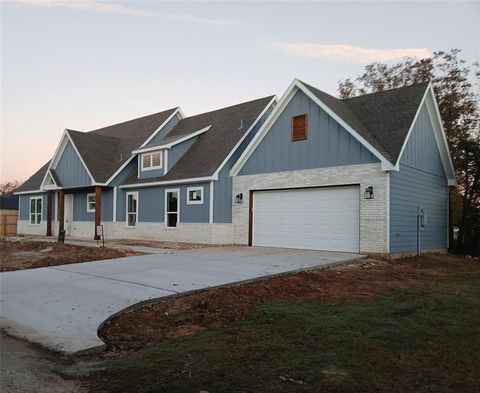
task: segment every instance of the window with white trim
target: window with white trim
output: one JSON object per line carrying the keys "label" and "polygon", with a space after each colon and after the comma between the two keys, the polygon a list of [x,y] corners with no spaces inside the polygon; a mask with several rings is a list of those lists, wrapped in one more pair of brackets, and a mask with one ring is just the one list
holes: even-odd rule
{"label": "window with white trim", "polygon": [[95,212],[96,204],[96,197],[95,193],[88,193],[87,196],[87,212]]}
{"label": "window with white trim", "polygon": [[203,200],[204,190],[203,186],[201,187],[187,187],[187,204],[203,204]]}
{"label": "window with white trim", "polygon": [[161,169],[162,167],[162,151],[154,151],[156,152],[144,153],[141,156],[141,168],[142,170],[146,170]]}
{"label": "window with white trim", "polygon": [[165,192],[165,215],[166,215],[165,219],[166,227],[169,228],[176,228],[179,220],[179,197],[180,189],[167,189]]}
{"label": "window with white trim", "polygon": [[34,225],[38,225],[40,224],[42,219],[43,201],[43,197],[30,197],[30,206],[29,210],[30,224]]}
{"label": "window with white trim", "polygon": [[135,227],[137,222],[138,222],[138,192],[128,192],[126,195],[126,222],[128,227]]}

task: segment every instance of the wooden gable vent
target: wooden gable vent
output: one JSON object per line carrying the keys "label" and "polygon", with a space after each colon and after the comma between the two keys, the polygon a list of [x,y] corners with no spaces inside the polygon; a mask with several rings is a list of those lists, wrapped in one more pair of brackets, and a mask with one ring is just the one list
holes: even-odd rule
{"label": "wooden gable vent", "polygon": [[292,142],[304,140],[306,140],[308,136],[308,121],[307,114],[303,114],[301,115],[293,116],[292,119],[292,127],[291,138]]}

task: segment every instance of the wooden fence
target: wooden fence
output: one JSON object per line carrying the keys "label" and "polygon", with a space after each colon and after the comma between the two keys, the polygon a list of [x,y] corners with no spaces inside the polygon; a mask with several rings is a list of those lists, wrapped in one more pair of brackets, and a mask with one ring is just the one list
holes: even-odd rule
{"label": "wooden fence", "polygon": [[17,228],[18,212],[14,210],[0,210],[0,236],[17,235]]}

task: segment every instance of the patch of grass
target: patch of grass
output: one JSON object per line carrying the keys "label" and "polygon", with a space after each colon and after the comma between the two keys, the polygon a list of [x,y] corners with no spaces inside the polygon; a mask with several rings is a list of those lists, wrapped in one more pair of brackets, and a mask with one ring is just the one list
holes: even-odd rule
{"label": "patch of grass", "polygon": [[468,274],[452,276],[430,288],[398,290],[373,301],[325,304],[319,302],[301,303],[278,302],[267,304],[246,319],[222,329],[213,329],[164,343],[115,362],[110,368],[91,376],[92,390],[107,392],[214,392],[463,392],[480,392],[480,272],[475,270]]}

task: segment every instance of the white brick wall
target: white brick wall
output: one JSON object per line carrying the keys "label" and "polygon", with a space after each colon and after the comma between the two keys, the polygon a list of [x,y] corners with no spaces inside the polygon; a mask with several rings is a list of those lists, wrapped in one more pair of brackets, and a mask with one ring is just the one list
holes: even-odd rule
{"label": "white brick wall", "polygon": [[[233,224],[179,223],[176,229],[167,229],[163,223],[140,222],[134,227],[127,227],[125,222],[113,222],[103,222],[105,239],[131,239],[167,241],[208,244],[233,244]],[[86,221],[73,221],[71,228],[71,237],[78,238],[93,239],[94,235],[94,223]],[[18,221],[18,234],[46,235],[46,221],[43,220],[39,226],[29,225],[28,221]],[[58,222],[52,222],[52,234],[56,237],[58,233]]]}
{"label": "white brick wall", "polygon": [[[356,184],[360,184],[360,252],[383,253],[388,252],[387,230],[388,226],[388,211],[387,207],[388,191],[388,173],[381,171],[381,164],[367,164],[284,172],[260,174],[256,175],[237,176],[233,178],[233,198],[239,193],[243,193],[244,203],[233,203],[234,244],[248,244],[248,196],[250,190],[255,190],[308,187]],[[367,186],[373,186],[374,192],[374,199],[363,199],[363,192]]]}

